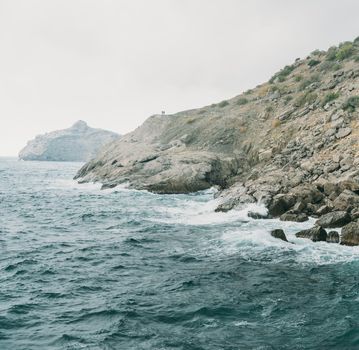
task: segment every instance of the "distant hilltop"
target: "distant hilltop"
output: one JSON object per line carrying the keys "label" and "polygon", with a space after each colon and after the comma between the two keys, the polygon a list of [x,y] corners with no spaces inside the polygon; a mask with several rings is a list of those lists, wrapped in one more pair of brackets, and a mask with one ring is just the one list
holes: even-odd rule
{"label": "distant hilltop", "polygon": [[20,151],[19,158],[23,160],[52,161],[87,161],[95,157],[102,146],[119,138],[119,134],[110,131],[92,128],[88,126],[86,122],[79,120],[71,128],[55,131],[37,136],[36,138],[28,142],[26,146]]}

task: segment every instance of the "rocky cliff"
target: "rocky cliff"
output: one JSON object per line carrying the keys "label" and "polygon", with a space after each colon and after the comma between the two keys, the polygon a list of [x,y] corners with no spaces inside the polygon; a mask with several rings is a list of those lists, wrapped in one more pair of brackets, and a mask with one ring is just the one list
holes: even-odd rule
{"label": "rocky cliff", "polygon": [[269,210],[269,215],[284,220],[304,221],[309,216],[328,216],[339,211],[347,219],[326,225],[330,227],[342,226],[350,221],[357,222],[359,213],[359,37],[353,42],[345,42],[326,51],[315,51],[304,59],[299,59],[274,75],[270,81],[231,99],[205,107],[165,116],[152,116],[140,127],[104,148],[98,156],[81,168],[76,177],[80,182],[95,181],[111,186],[126,182],[131,187],[161,193],[179,193],[199,190],[218,185],[220,203],[217,210],[224,211],[239,207],[245,203],[262,201]]}
{"label": "rocky cliff", "polygon": [[52,132],[37,136],[34,140],[29,141],[25,148],[20,151],[19,158],[25,160],[58,161],[87,161],[96,156],[97,153],[101,147],[119,138],[118,134],[106,130],[90,128],[84,121],[78,121],[71,127],[67,129]]}

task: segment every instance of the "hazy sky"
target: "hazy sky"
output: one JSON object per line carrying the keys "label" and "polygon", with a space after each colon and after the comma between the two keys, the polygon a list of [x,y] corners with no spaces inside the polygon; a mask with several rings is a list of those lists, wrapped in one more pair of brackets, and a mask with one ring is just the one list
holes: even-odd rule
{"label": "hazy sky", "polygon": [[130,131],[140,124],[149,116],[164,110],[168,113],[201,106],[229,98],[266,80],[275,72],[298,57],[302,57],[317,48],[325,49],[334,44],[359,37],[359,0],[353,0],[115,0],[0,0],[0,155],[16,155],[29,139],[40,133],[70,126],[78,119],[86,120],[90,126],[108,129],[122,133]]}

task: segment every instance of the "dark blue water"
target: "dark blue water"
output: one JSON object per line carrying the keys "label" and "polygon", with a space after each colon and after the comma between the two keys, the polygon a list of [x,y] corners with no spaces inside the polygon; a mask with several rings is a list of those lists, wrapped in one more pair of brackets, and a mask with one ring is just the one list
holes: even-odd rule
{"label": "dark blue water", "polygon": [[[192,195],[162,196],[119,188],[109,191],[100,191],[96,185],[77,185],[71,179],[81,164],[71,163],[21,162],[11,159],[0,159],[0,349],[157,349],[189,349],[359,349],[359,249],[295,239],[294,232],[301,226],[275,221],[255,221],[247,218],[244,212],[214,213],[215,204],[212,191]],[[284,227],[293,244],[276,240],[267,234],[272,227]]]}

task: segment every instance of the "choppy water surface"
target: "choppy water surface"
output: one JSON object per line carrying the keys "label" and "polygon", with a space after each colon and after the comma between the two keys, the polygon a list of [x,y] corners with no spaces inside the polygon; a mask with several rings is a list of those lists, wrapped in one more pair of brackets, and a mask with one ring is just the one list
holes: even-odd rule
{"label": "choppy water surface", "polygon": [[[96,185],[77,185],[71,179],[80,165],[75,163],[19,162],[13,159],[0,159],[0,349],[191,349],[359,349],[359,249],[297,239],[293,236],[297,229],[307,225],[248,219],[244,212],[214,213],[215,203],[212,191],[198,194],[162,196],[119,188],[103,191]],[[283,226],[293,244],[280,241],[269,236],[268,230]]]}

